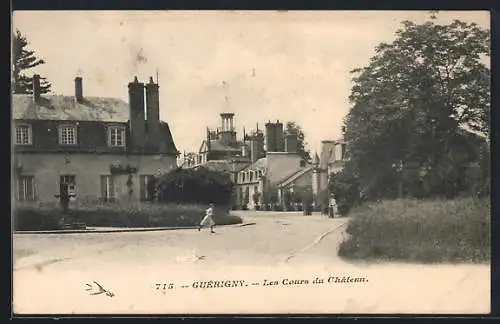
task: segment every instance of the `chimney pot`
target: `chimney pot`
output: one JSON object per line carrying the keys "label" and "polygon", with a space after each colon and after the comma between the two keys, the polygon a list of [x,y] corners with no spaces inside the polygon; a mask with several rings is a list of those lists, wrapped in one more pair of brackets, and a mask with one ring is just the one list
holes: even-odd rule
{"label": "chimney pot", "polygon": [[82,102],[83,100],[83,92],[82,77],[76,77],[74,81],[75,81],[75,98],[77,102]]}
{"label": "chimney pot", "polygon": [[149,82],[150,84],[154,84],[153,77],[150,76]]}
{"label": "chimney pot", "polygon": [[138,83],[139,82],[137,76],[135,76],[134,79],[134,83]]}
{"label": "chimney pot", "polygon": [[38,101],[39,100],[41,95],[40,82],[40,75],[36,74],[34,74],[32,79],[33,93],[33,97],[34,101]]}

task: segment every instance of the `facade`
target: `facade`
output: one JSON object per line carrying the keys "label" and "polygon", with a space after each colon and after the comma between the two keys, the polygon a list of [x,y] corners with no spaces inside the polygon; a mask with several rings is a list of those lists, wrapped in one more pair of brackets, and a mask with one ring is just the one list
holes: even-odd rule
{"label": "facade", "polygon": [[336,140],[326,140],[322,141],[320,155],[316,154],[313,158],[312,165],[313,163],[312,182],[313,192],[316,197],[322,192],[328,192],[328,183],[331,175],[342,170],[344,164],[347,159],[347,143],[343,138]]}
{"label": "facade", "polygon": [[[291,188],[297,188],[296,182],[300,182],[302,186],[311,187],[311,175],[304,185],[307,172],[312,172],[311,165],[304,161],[297,152],[298,144],[296,134],[290,134],[284,131],[284,125],[280,121],[272,122],[268,121],[265,125],[265,133],[257,126],[255,130],[246,133],[244,128],[242,138],[238,139],[234,124],[234,113],[220,113],[221,125],[215,130],[207,129],[207,137],[203,140],[198,153],[184,153],[183,167],[194,168],[201,166],[230,174],[232,180],[235,185],[235,190],[233,194],[233,208],[248,208],[252,209],[263,204],[267,197],[276,194],[279,203],[282,191]],[[301,172],[300,176],[293,177]]]}
{"label": "facade", "polygon": [[177,166],[176,158],[178,154],[168,123],[159,120],[159,99],[158,84],[154,83],[152,77],[146,85],[138,81],[137,77],[128,84],[129,103],[119,99],[100,97],[85,97],[83,91],[83,80],[79,77],[75,78],[75,92],[74,96],[50,95],[41,95],[39,89],[39,75],[34,75],[33,80],[33,95],[13,94],[12,99],[14,152],[13,189],[17,201],[51,202],[56,200],[63,186],[79,201],[135,201],[148,199],[147,182],[154,175],[168,171]]}

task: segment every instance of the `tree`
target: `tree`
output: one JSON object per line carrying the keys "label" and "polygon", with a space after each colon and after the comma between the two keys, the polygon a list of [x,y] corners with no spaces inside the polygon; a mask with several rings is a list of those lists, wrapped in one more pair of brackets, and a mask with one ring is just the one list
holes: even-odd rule
{"label": "tree", "polygon": [[490,69],[481,61],[489,56],[490,47],[489,32],[472,23],[467,23],[457,20],[447,25],[439,25],[434,18],[422,24],[405,21],[396,33],[396,38],[392,44],[383,43],[376,47],[374,55],[367,66],[352,71],[355,75],[350,99],[352,106],[345,120],[345,138],[348,142],[349,170],[355,173],[357,181],[369,199],[379,199],[398,196],[398,184],[402,185],[404,194],[416,196],[443,195],[455,195],[463,185],[460,181],[467,166],[478,157],[472,149],[477,143],[478,136],[489,137],[490,87]]}
{"label": "tree", "polygon": [[286,125],[286,132],[292,134],[296,134],[297,136],[297,142],[298,152],[301,157],[306,161],[310,162],[311,158],[310,151],[305,148],[306,144],[305,137],[305,135],[302,129],[299,125],[292,121],[288,121]]}
{"label": "tree", "polygon": [[[26,37],[22,35],[20,31],[18,29],[13,36],[13,61],[12,71],[13,91],[17,94],[31,94],[33,90],[32,77],[27,76],[24,72],[30,69],[45,63],[45,61],[36,57],[35,52],[27,49],[28,43]],[[51,89],[51,84],[44,78],[40,78],[40,93],[48,93]]]}
{"label": "tree", "polygon": [[218,206],[230,206],[232,198],[233,184],[228,174],[222,172],[209,170],[208,168],[201,167],[196,169],[190,169],[176,168],[156,179],[150,187],[150,197],[158,197],[158,201],[164,203],[169,203],[173,202],[180,203],[201,203],[203,204],[214,203]]}

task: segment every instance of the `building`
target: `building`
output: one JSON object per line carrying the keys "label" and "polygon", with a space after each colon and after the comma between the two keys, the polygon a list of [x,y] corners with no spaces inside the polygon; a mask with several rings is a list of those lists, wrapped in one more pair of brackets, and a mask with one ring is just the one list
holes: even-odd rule
{"label": "building", "polygon": [[243,127],[243,136],[239,140],[234,125],[234,113],[225,112],[220,114],[221,120],[220,127],[214,130],[208,129],[206,137],[203,141],[198,152],[184,154],[183,167],[194,168],[203,166],[213,170],[227,172],[235,185],[233,204],[235,208],[248,208],[252,209],[265,203],[270,196],[275,196],[276,204],[282,203],[283,192],[287,190],[298,190],[302,188],[311,188],[311,181],[312,166],[301,158],[297,151],[298,147],[297,134],[292,134],[285,131],[283,123],[279,121],[265,123],[265,134],[257,125],[255,130],[246,133]]}
{"label": "building", "polygon": [[176,158],[178,154],[168,123],[160,120],[159,105],[159,86],[151,78],[146,85],[136,78],[128,84],[129,103],[119,99],[100,97],[85,97],[83,89],[83,81],[81,77],[75,78],[75,92],[73,96],[53,95],[41,95],[39,88],[40,77],[36,74],[33,78],[33,95],[13,94],[12,99],[14,154],[14,187],[15,196],[18,201],[35,201],[44,202],[57,201],[61,188],[66,188],[78,201],[135,201],[148,199],[147,182],[153,175],[171,170],[177,166]]}
{"label": "building", "polygon": [[[342,170],[344,164],[347,159],[347,142],[343,138],[336,140],[325,140],[321,142],[321,151],[319,157],[316,153],[312,162],[314,167],[312,180],[313,192],[317,197],[320,193],[328,191],[328,185],[330,176]],[[344,133],[345,129],[343,127],[342,132]]]}

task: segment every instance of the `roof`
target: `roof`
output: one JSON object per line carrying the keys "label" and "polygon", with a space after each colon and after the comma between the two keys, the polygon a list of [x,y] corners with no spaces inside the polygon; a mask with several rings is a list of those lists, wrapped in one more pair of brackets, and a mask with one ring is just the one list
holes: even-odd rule
{"label": "roof", "polygon": [[291,183],[297,179],[301,176],[308,172],[313,170],[313,167],[308,167],[297,171],[278,183],[278,187],[282,187],[286,186]]}
{"label": "roof", "polygon": [[213,171],[226,172],[237,172],[242,167],[239,165],[229,160],[209,160],[204,164],[195,166],[194,168],[201,167],[203,167]]}
{"label": "roof", "polygon": [[268,158],[264,157],[257,160],[253,163],[249,165],[242,169],[242,171],[245,170],[265,170],[267,167],[267,159]]}
{"label": "roof", "polygon": [[161,139],[162,139],[160,148],[162,152],[166,152],[178,154],[180,153],[177,149],[172,136],[168,123],[161,121],[160,122],[160,131],[162,136]]}
{"label": "roof", "polygon": [[[73,96],[51,95],[44,95],[35,104],[32,95],[26,94],[12,94],[12,119],[60,120],[98,121],[105,122],[127,122],[129,119],[129,104],[120,99],[99,97],[85,97],[82,102],[77,102]],[[179,153],[175,145],[168,123],[160,121],[161,143],[161,151],[175,154]]]}
{"label": "roof", "polygon": [[210,142],[210,151],[226,151],[237,152],[241,151],[241,149],[233,147],[231,147],[220,142],[219,140],[215,139],[211,139]]}
{"label": "roof", "polygon": [[129,104],[120,99],[99,97],[85,97],[82,103],[76,102],[74,96],[52,95],[44,95],[35,104],[32,95],[27,94],[12,94],[12,115],[13,119],[29,119],[52,120],[71,120],[94,121],[119,122],[125,122],[129,120]]}

